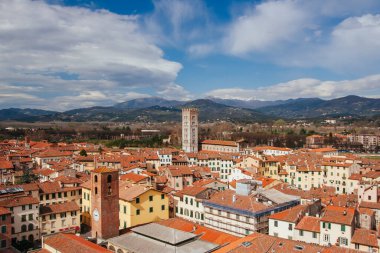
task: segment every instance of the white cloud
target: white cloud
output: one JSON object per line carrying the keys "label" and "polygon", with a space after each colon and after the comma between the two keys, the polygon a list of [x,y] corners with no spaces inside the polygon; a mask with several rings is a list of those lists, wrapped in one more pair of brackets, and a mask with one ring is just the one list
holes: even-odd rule
{"label": "white cloud", "polygon": [[261,87],[253,89],[232,88],[224,89],[220,89],[212,90],[205,95],[209,96],[227,99],[237,99],[248,100],[252,99],[263,100],[273,100],[295,98],[299,98],[301,97],[306,98],[317,97],[329,99],[353,94],[367,96],[375,94],[380,94],[380,74],[378,75],[373,75],[354,80],[332,81],[323,81],[315,79],[299,79],[290,81],[285,83],[281,83],[265,87]]}
{"label": "white cloud", "polygon": [[232,54],[241,55],[255,51],[262,51],[269,50],[280,43],[285,43],[294,41],[299,39],[299,35],[308,24],[310,17],[307,12],[300,7],[295,1],[285,0],[287,1],[270,1],[251,7],[244,15],[239,17],[230,25],[224,42],[226,51]]}
{"label": "white cloud", "polygon": [[316,67],[342,73],[350,73],[355,72],[362,75],[375,74],[380,67],[380,17],[379,13],[380,9],[380,1],[374,0],[365,0],[361,1],[349,0],[345,1],[339,0],[300,0],[296,1],[288,0],[280,0],[278,1],[268,1],[248,7],[244,14],[236,17],[226,29],[223,41],[223,53],[230,54],[245,58],[257,59],[288,67],[312,68]]}
{"label": "white cloud", "polygon": [[[23,90],[33,97],[37,97],[46,102],[43,106],[48,109],[53,106],[57,109],[64,109],[83,106],[86,101],[94,101],[94,97],[100,101],[108,100],[108,104],[120,99],[120,94],[126,94],[136,89],[149,88],[154,92],[163,89],[175,81],[182,64],[164,59],[162,50],[149,41],[148,35],[142,33],[136,17],[117,15],[104,10],[98,10],[92,11],[85,8],[50,5],[42,1],[20,0],[0,1],[0,53],[1,57],[0,66],[0,83],[6,87],[36,87],[31,90]],[[69,97],[79,97],[72,103],[52,104],[48,101],[61,101]],[[107,99],[101,100],[101,95],[104,89],[108,90]],[[1,101],[0,107],[8,105]]]}
{"label": "white cloud", "polygon": [[180,100],[180,101],[189,100],[193,98],[189,91],[188,91],[178,84],[172,83],[171,85],[162,90],[157,92],[158,95],[163,98],[167,99]]}

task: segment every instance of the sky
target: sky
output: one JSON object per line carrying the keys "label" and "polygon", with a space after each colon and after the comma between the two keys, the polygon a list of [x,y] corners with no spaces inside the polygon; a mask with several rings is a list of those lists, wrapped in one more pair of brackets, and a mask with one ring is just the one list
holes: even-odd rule
{"label": "sky", "polygon": [[380,98],[380,0],[238,0],[7,0],[2,0],[0,4],[0,108],[33,108],[62,111],[77,108],[96,106],[107,106],[132,99],[152,96],[178,100],[188,100],[211,97],[248,100],[252,99],[263,100],[316,97],[328,99],[350,95]]}

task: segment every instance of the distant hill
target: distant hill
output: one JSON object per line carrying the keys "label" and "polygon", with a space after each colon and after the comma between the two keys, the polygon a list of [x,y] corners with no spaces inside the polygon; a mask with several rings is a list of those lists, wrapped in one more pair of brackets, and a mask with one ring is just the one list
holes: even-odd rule
{"label": "distant hill", "polygon": [[267,106],[273,106],[287,103],[292,101],[294,100],[281,100],[269,101],[253,100],[249,100],[229,99],[224,99],[212,97],[207,98],[209,99],[217,103],[218,103],[230,106],[245,108],[251,109],[255,109]]}
{"label": "distant hill", "polygon": [[25,121],[32,121],[41,116],[53,115],[54,114],[58,112],[44,110],[34,109],[28,109],[30,108],[24,109],[14,108],[10,108],[8,109],[4,109],[0,110],[0,120],[2,121],[6,120]]}
{"label": "distant hill", "polygon": [[262,121],[271,118],[255,110],[244,108],[235,107],[221,104],[208,99],[199,99],[183,104],[182,107],[195,107],[199,109],[200,121],[211,121],[222,120],[238,122],[245,122]]}
{"label": "distant hill", "polygon": [[218,120],[248,122],[259,121],[271,118],[259,112],[250,109],[238,108],[219,104],[207,99],[201,99],[171,107],[165,107],[156,105],[145,108],[129,108],[125,109],[114,106],[110,107],[93,107],[76,109],[60,113],[40,117],[39,120],[48,121],[56,120],[65,121],[77,121],[81,122],[86,121],[113,121],[117,122],[122,121],[135,121],[152,122],[175,121],[181,121],[181,115],[182,107],[195,107],[200,109],[200,120],[205,121],[214,121]]}
{"label": "distant hill", "polygon": [[148,97],[146,98],[140,98],[131,100],[116,104],[113,107],[120,109],[131,109],[146,108],[154,106],[168,107],[172,107],[180,105],[186,103],[182,101],[171,100],[167,100],[162,98],[156,97]]}
{"label": "distant hill", "polygon": [[318,98],[304,99],[299,99],[292,102],[280,105],[263,107],[259,108],[258,111],[274,117],[293,118],[312,118],[327,117],[348,115],[355,116],[372,116],[380,114],[380,99],[366,98],[352,95],[344,97],[330,100],[323,100]]}
{"label": "distant hill", "polygon": [[[245,123],[271,120],[280,118],[287,119],[300,119],[343,116],[350,115],[356,117],[363,117],[380,115],[380,99],[373,99],[355,96],[349,96],[330,100],[324,100],[317,98],[302,98],[290,100],[265,101],[248,101],[217,99],[200,99],[187,102],[171,100],[167,100],[159,98],[147,98],[131,100],[126,102],[117,104],[113,106],[101,107],[80,108],[63,112],[59,112],[31,109],[21,109],[13,108],[0,110],[0,120],[33,121],[76,121],[80,122],[93,121],[109,121],[113,122],[134,121],[150,122],[181,121],[181,107],[195,107],[200,110],[200,121],[225,121]],[[265,104],[272,104],[269,106],[260,107]],[[260,106],[256,109],[250,109],[255,106]]]}

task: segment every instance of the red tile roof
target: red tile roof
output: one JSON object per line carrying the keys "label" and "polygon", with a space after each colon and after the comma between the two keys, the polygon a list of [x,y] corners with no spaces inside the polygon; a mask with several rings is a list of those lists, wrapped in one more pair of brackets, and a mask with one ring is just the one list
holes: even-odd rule
{"label": "red tile roof", "polygon": [[356,229],[352,238],[351,243],[355,243],[372,247],[379,248],[378,242],[377,239],[376,231],[365,229]]}
{"label": "red tile roof", "polygon": [[0,206],[0,215],[2,215],[11,214],[11,213],[7,208]]}
{"label": "red tile roof", "polygon": [[212,145],[229,146],[237,147],[238,145],[235,141],[231,141],[217,140],[205,140],[201,143],[203,144]]}
{"label": "red tile roof", "polygon": [[7,207],[13,207],[25,205],[34,204],[39,204],[39,200],[36,198],[29,196],[24,196],[20,197],[16,197],[11,199],[7,199],[0,201],[0,206]]}
{"label": "red tile roof", "polygon": [[355,210],[354,208],[350,208],[335,206],[327,206],[324,214],[321,219],[322,222],[329,222],[334,223],[343,224],[351,226],[353,222],[355,214]]}
{"label": "red tile roof", "polygon": [[120,180],[131,181],[135,183],[137,183],[141,181],[145,180],[149,177],[146,176],[133,173],[127,173],[127,174],[120,176]]}
{"label": "red tile roof", "polygon": [[221,245],[225,244],[230,243],[239,239],[239,237],[235,236],[222,232],[193,223],[180,218],[171,218],[171,219],[159,221],[158,224],[172,228],[200,235],[200,239],[206,241],[217,244]]}
{"label": "red tile roof", "polygon": [[107,173],[117,171],[117,170],[105,167],[101,167],[97,168],[93,170],[92,171],[92,172],[97,173]]}
{"label": "red tile roof", "polygon": [[320,231],[320,218],[316,217],[308,216],[304,216],[296,226],[295,228],[299,230],[303,230],[312,232],[316,232],[319,233]]}
{"label": "red tile roof", "polygon": [[306,211],[308,207],[309,206],[303,205],[299,205],[275,214],[269,216],[269,219],[271,219],[296,223],[298,222]]}
{"label": "red tile roof", "polygon": [[58,233],[58,234],[51,235],[44,238],[43,243],[55,249],[62,253],[95,253],[112,252],[104,248],[86,240],[73,234]]}
{"label": "red tile roof", "polygon": [[47,206],[42,206],[40,209],[40,214],[43,215],[58,213],[68,212],[75,211],[79,211],[80,209],[80,208],[75,201],[72,201],[68,202],[56,204],[52,204]]}

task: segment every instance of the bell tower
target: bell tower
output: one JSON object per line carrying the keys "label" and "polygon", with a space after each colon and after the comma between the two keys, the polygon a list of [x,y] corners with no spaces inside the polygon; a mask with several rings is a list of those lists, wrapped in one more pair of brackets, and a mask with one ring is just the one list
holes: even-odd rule
{"label": "bell tower", "polygon": [[92,217],[91,222],[91,233],[93,238],[106,239],[117,236],[119,236],[119,187],[118,170],[106,168],[95,168],[91,173],[91,213]]}

